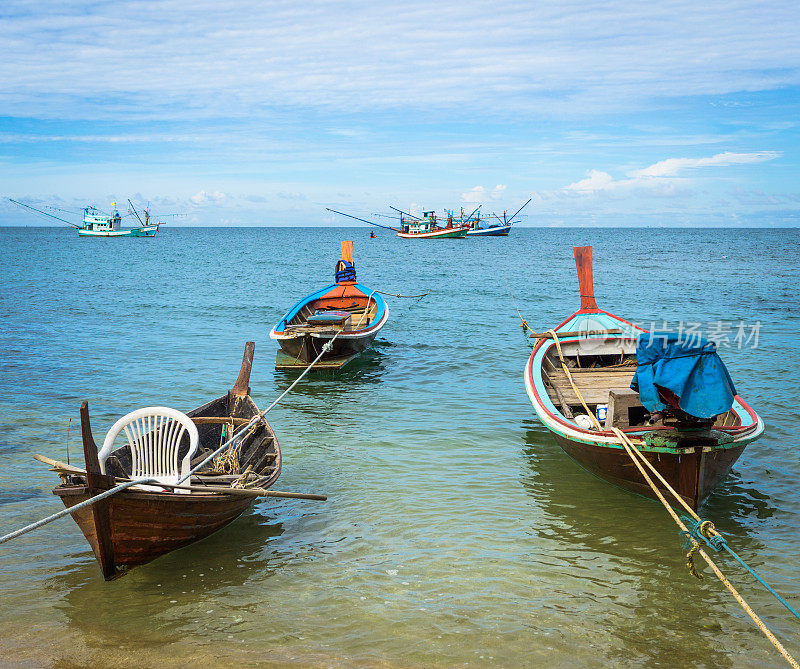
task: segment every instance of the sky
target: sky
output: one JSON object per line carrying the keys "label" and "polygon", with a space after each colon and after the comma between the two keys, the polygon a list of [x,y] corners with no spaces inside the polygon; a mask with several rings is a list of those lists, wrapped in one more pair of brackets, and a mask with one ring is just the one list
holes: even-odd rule
{"label": "sky", "polygon": [[325,210],[328,206],[383,223],[391,205],[417,213],[423,209],[514,211],[531,196],[523,226],[688,226],[797,227],[800,223],[800,9],[798,2],[621,2],[405,1],[401,3],[336,1],[80,0],[3,0],[0,13],[0,226],[49,224],[9,203],[6,198],[78,212],[84,206],[151,202],[155,214],[186,213],[171,225],[217,226],[354,224]]}

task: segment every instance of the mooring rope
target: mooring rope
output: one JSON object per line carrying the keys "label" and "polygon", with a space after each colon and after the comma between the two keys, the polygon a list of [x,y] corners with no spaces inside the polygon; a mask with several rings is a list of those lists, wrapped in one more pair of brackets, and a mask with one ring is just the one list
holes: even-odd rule
{"label": "mooring rope", "polygon": [[688,533],[696,539],[700,539],[706,544],[718,552],[725,550],[749,572],[784,606],[800,621],[800,614],[753,569],[737,554],[730,548],[724,536],[717,531],[712,521],[702,519],[671,486],[649,460],[629,441],[632,449],[635,453],[648,467],[651,471],[682,506],[692,518],[681,517],[690,529]]}
{"label": "mooring rope", "polygon": [[527,344],[530,348],[534,348],[534,345],[529,340],[527,336],[527,331],[534,332],[527,321],[522,315],[517,303],[514,295],[507,281],[506,280],[506,285],[508,292],[521,323],[522,334]]}
{"label": "mooring rope", "polygon": [[684,516],[680,516],[688,528],[691,536],[702,541],[710,547],[719,552],[725,550],[738,562],[757,580],[795,617],[800,621],[800,614],[730,547],[725,538],[716,529],[713,522],[708,520],[703,520],[698,517],[694,519]]}
{"label": "mooring rope", "polygon": [[562,368],[573,390],[583,406],[595,427],[598,431],[602,431],[603,429],[594,413],[588,407],[580,391],[576,385],[570,372],[563,355],[560,342],[556,330],[552,329],[546,332],[552,335]]}
{"label": "mooring rope", "polygon": [[[343,330],[339,330],[329,341],[324,344],[320,353],[279,397],[270,404],[268,408],[254,415],[249,422],[238,431],[232,435],[230,439],[207,456],[178,481],[177,486],[195,473],[209,462],[231,444],[244,432],[249,429],[260,420],[280,402],[319,361],[325,353],[331,349],[334,341]],[[124,483],[68,508],[0,537],[0,545],[41,527],[67,515],[117,494],[134,485],[153,484],[159,484],[156,479],[143,479]]]}
{"label": "mooring rope", "polygon": [[[676,523],[691,543],[692,547],[690,554],[698,553],[710,567],[762,632],[790,665],[795,669],[800,669],[799,665],[734,587],[704,550],[700,546],[698,542],[652,480],[640,462],[639,458],[647,462],[651,469],[655,471],[653,467],[627,436],[619,428],[613,427],[611,429],[616,435],[641,474]],[[657,476],[665,486],[685,507],[689,508],[691,514],[699,519],[696,514],[656,470]]]}
{"label": "mooring rope", "polygon": [[374,290],[373,293],[377,293],[381,295],[402,298],[421,298],[426,296],[431,292],[429,291],[422,294],[416,295],[408,295],[388,293],[376,290]]}

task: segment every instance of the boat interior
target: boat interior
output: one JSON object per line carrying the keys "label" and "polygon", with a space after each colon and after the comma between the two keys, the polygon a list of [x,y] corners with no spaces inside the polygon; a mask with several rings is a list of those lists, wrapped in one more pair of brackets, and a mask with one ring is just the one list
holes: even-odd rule
{"label": "boat interior", "polygon": [[[263,418],[255,427],[238,436],[232,444],[233,448],[224,452],[222,457],[216,458],[191,477],[192,484],[229,486],[248,469],[254,474],[248,477],[247,486],[264,485],[281,465],[274,432]],[[250,396],[240,397],[225,395],[187,413],[197,426],[199,437],[199,446],[191,461],[191,467],[195,466],[250,421],[259,410]],[[118,478],[128,479],[132,468],[130,447],[127,443],[109,454],[106,465],[108,473]],[[189,435],[184,433],[179,450],[179,461],[189,449]],[[149,439],[147,433],[141,438]]]}
{"label": "boat interior", "polygon": [[377,302],[357,290],[342,291],[341,295],[326,295],[321,298],[307,302],[288,323],[286,327],[287,333],[300,334],[320,333],[334,331],[341,329],[345,331],[354,331],[367,328],[375,319],[377,315]]}
{"label": "boat interior", "polygon": [[[635,342],[631,340],[585,340],[562,342],[561,346],[565,361],[574,382],[589,409],[597,416],[606,431],[615,426],[619,429],[670,425],[669,420],[650,413],[641,403],[638,393],[631,389],[630,385],[637,368]],[[550,399],[566,419],[574,421],[579,415],[585,415],[586,411],[562,367],[555,344],[551,344],[543,359],[542,378]],[[731,410],[716,417],[714,427],[733,427],[741,425],[741,420],[735,410]]]}

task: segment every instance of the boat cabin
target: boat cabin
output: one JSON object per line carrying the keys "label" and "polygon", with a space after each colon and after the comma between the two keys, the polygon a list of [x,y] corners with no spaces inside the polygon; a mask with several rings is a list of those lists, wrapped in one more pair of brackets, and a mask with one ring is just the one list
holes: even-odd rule
{"label": "boat cabin", "polygon": [[421,220],[419,219],[408,219],[401,216],[401,230],[405,233],[424,233],[434,231],[437,227],[437,218],[434,211],[425,211]]}
{"label": "boat cabin", "polygon": [[89,206],[84,209],[83,228],[87,230],[100,231],[115,231],[120,229],[121,223],[121,216],[115,208],[110,216],[94,207]]}

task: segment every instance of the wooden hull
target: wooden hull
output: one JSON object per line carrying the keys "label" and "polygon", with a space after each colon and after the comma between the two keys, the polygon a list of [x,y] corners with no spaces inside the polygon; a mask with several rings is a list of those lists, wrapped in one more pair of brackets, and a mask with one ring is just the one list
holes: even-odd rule
{"label": "wooden hull", "polygon": [[[524,370],[525,389],[540,421],[550,430],[565,453],[588,471],[611,483],[650,498],[657,497],[621,443],[615,430],[622,431],[671,486],[695,510],[720,481],[727,475],[746,447],[763,433],[764,422],[740,396],[735,396],[730,410],[702,428],[696,423],[664,422],[663,416],[651,415],[641,403],[638,393],[631,390],[631,380],[636,368],[636,339],[644,330],[621,318],[598,308],[594,300],[591,269],[591,247],[576,247],[575,254],[580,286],[581,308],[554,328],[558,335],[558,347],[550,336],[540,335]],[[652,480],[664,491],[654,475],[647,469]],[[572,369],[568,377],[564,368]],[[588,416],[598,416],[594,422]]]}
{"label": "wooden hull", "polygon": [[[296,359],[307,362],[314,360],[321,351],[323,346],[336,334],[332,332],[329,336],[313,335],[306,335],[293,338],[279,340],[280,347],[286,354]],[[358,337],[351,337],[345,338],[341,335],[334,341],[331,349],[322,359],[346,358],[354,356],[362,352],[371,345],[377,334],[377,330]]]}
{"label": "wooden hull", "polygon": [[[196,493],[186,494],[126,491],[110,498],[105,504],[108,508],[114,571],[107,579],[121,575],[127,569],[145,564],[165,554],[203,539],[236,519],[253,504],[253,498],[229,495]],[[92,506],[75,511],[72,515],[100,562],[101,556]],[[68,509],[90,497],[88,486],[65,486],[57,487],[54,491]]]}
{"label": "wooden hull", "polygon": [[456,228],[436,230],[429,232],[412,233],[398,232],[396,236],[407,239],[445,239],[466,238],[469,229],[465,226],[460,228]]}
{"label": "wooden hull", "polygon": [[[705,498],[729,472],[744,450],[745,443],[734,448],[709,450],[699,447],[692,453],[642,452],[647,459],[692,508],[697,509]],[[622,488],[652,499],[656,496],[624,449],[605,447],[571,440],[555,433],[556,441],[568,456],[592,474]],[[666,498],[670,500],[670,495],[662,484],[656,483]],[[655,481],[655,477],[648,471],[651,478]]]}
{"label": "wooden hull", "polygon": [[[237,381],[228,393],[188,412],[187,416],[195,422],[200,442],[191,464],[198,466],[224,443],[229,443],[228,450],[198,470],[184,485],[202,486],[207,490],[186,492],[131,487],[71,514],[92,548],[106,580],[116,578],[132,567],[148,563],[162,555],[200,540],[235,520],[253,504],[255,497],[247,494],[227,492],[236,487],[268,488],[280,477],[282,458],[278,441],[270,425],[263,417],[247,429],[241,429],[260,413],[249,393],[249,380],[255,344],[248,342]],[[81,424],[86,471],[61,472],[64,482],[53,490],[68,509],[129,479],[132,468],[130,442],[111,452],[101,469],[89,419],[88,402],[81,405]],[[184,433],[179,449],[179,458],[189,450],[189,435]]]}
{"label": "wooden hull", "polygon": [[[372,344],[378,333],[388,320],[389,310],[384,300],[377,292],[354,282],[344,282],[329,286],[307,296],[297,302],[271,330],[270,337],[278,342],[284,354],[299,364],[312,362],[322,351],[323,346],[336,336],[331,348],[321,360],[347,360],[362,352]],[[338,333],[339,326],[323,325],[309,328],[307,318],[318,309],[355,309],[350,325]],[[363,310],[369,310],[371,305],[373,310],[366,319]],[[292,364],[291,368],[297,368],[297,364]],[[276,364],[276,369],[282,367]]]}

